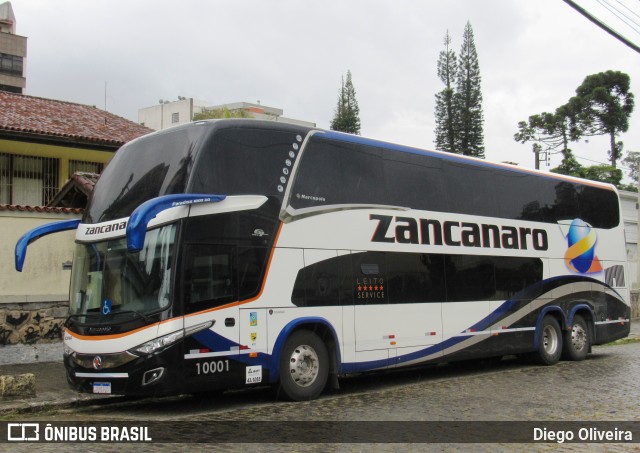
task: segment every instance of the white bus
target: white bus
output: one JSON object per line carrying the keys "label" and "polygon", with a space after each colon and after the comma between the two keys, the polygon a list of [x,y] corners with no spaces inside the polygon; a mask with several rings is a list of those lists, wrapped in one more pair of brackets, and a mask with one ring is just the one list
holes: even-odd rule
{"label": "white bus", "polygon": [[250,119],[198,122],[147,135],[120,148],[99,179],[82,220],[49,224],[26,234],[16,246],[16,268],[23,266],[27,244],[41,235],[77,228],[70,297],[70,314],[64,330],[65,364],[70,385],[82,392],[155,395],[271,384],[279,386],[281,395],[293,400],[316,399],[327,385],[338,386],[338,378],[355,373],[475,358],[526,355],[550,366],[562,358],[582,361],[593,346],[628,336],[630,328],[629,291],[625,282],[626,252],[618,196],[613,186],[445,153],[420,150],[340,133]]}

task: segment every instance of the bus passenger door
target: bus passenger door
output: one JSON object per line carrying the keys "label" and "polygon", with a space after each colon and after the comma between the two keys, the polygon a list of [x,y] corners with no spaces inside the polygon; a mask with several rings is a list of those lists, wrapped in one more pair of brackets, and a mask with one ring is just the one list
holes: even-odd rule
{"label": "bus passenger door", "polygon": [[239,310],[236,302],[238,296],[236,247],[231,245],[211,244],[188,244],[185,249],[183,294],[186,332],[192,329],[198,330],[185,338],[185,382],[188,389],[201,389],[222,387],[235,380],[240,379],[239,375],[244,368],[234,366],[240,352],[240,342],[239,333],[240,321]]}

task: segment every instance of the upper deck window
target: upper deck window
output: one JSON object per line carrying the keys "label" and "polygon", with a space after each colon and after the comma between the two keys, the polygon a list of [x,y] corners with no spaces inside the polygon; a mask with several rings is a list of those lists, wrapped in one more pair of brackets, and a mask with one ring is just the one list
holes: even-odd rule
{"label": "upper deck window", "polygon": [[273,129],[254,127],[233,127],[217,130],[204,146],[196,165],[193,181],[190,190],[195,193],[209,193],[229,195],[264,195],[282,199],[290,178],[292,169],[304,137],[301,133],[287,129]]}
{"label": "upper deck window", "polygon": [[336,140],[317,134],[312,136],[303,153],[289,202],[294,209],[314,208],[323,206],[360,204],[403,207],[423,210],[552,223],[579,218],[597,228],[611,228],[619,225],[620,217],[617,196],[613,190],[556,178],[536,175],[495,166],[478,164],[428,153],[404,152],[357,142]]}
{"label": "upper deck window", "polygon": [[281,201],[289,181],[290,174],[308,129],[285,125],[265,125],[247,120],[230,120],[217,122],[196,123],[159,132],[131,142],[121,149],[106,168],[97,184],[84,220],[92,223],[112,220],[129,216],[143,202],[158,196],[181,193],[200,193],[222,195],[263,195],[276,197]]}

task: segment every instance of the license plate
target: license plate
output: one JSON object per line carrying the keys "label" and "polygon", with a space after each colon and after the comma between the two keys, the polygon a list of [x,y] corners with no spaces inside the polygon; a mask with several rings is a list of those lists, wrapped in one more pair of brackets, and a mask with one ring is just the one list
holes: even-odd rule
{"label": "license plate", "polygon": [[109,382],[94,382],[93,385],[93,393],[96,394],[111,394],[111,383]]}

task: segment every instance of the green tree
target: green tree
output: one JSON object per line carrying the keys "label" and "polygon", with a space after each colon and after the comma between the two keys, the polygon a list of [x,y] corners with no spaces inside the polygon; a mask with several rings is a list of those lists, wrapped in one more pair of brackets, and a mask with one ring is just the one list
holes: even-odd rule
{"label": "green tree", "polygon": [[623,174],[621,170],[613,166],[604,164],[584,167],[577,162],[573,156],[571,158],[564,162],[559,166],[551,170],[551,172],[568,175],[601,182],[609,183],[621,188],[628,189],[622,182]]}
{"label": "green tree", "polygon": [[225,106],[225,107],[218,109],[204,109],[198,113],[194,113],[193,121],[197,121],[209,119],[237,118],[254,118],[251,114],[245,110],[239,109],[231,111]]}
{"label": "green tree", "polygon": [[351,71],[347,70],[346,82],[343,77],[339,94],[337,106],[330,127],[333,130],[360,135],[361,125],[359,115],[359,109],[356,97],[355,89],[353,85]]}
{"label": "green tree", "polygon": [[624,165],[628,168],[629,172],[629,177],[633,180],[635,189],[637,192],[637,188],[640,183],[640,152],[632,151],[628,151],[626,157],[622,161]]}
{"label": "green tree", "polygon": [[436,150],[457,153],[456,142],[456,136],[457,112],[454,101],[455,91],[454,86],[458,72],[457,61],[455,53],[450,46],[452,41],[447,30],[444,40],[445,49],[440,52],[437,67],[437,75],[446,87],[436,95],[435,118],[436,122],[435,137]]}
{"label": "green tree", "polygon": [[514,140],[523,143],[532,141],[543,146],[542,150],[549,153],[560,152],[563,154],[562,167],[570,168],[574,165],[575,159],[569,146],[569,142],[578,140],[582,136],[584,132],[580,127],[578,119],[581,109],[581,102],[579,98],[574,97],[566,104],[560,107],[553,113],[546,112],[530,116],[528,121],[520,121],[518,124],[518,131],[514,136]]}
{"label": "green tree", "polygon": [[623,175],[621,170],[611,165],[593,165],[595,166],[585,167],[582,172],[581,177],[591,180],[604,182],[620,186]]}
{"label": "green tree", "polygon": [[455,98],[458,112],[457,131],[457,149],[461,154],[484,158],[483,114],[482,103],[481,80],[478,57],[474,41],[474,35],[470,22],[466,23],[463,35],[463,43],[459,55],[456,93]]}
{"label": "green tree", "polygon": [[568,158],[564,159],[559,166],[550,170],[553,172],[566,175],[579,177],[583,177],[584,171],[584,167],[577,161],[573,155],[570,155]]}
{"label": "green tree", "polygon": [[628,75],[622,72],[609,70],[605,72],[589,75],[576,90],[577,96],[583,100],[583,108],[581,114],[581,120],[589,135],[609,135],[610,146],[608,152],[611,166],[615,168],[618,160],[622,157],[622,143],[615,140],[621,132],[626,132],[629,127],[629,119],[634,107],[634,97],[630,91],[630,79]]}

